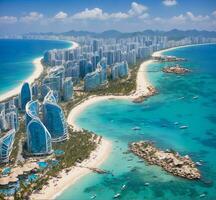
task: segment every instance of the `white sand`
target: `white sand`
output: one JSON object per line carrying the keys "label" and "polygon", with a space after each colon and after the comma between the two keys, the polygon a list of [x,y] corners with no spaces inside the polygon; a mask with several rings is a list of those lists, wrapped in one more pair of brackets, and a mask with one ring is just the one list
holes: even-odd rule
{"label": "white sand", "polygon": [[89,167],[94,168],[99,167],[108,157],[111,151],[112,147],[111,142],[107,140],[102,139],[100,145],[98,145],[97,149],[91,153],[90,157],[81,163],[82,167],[76,166],[71,168],[71,169],[67,174],[65,171],[61,172],[60,173],[61,178],[53,178],[49,180],[48,185],[43,186],[42,192],[33,194],[30,197],[30,199],[35,200],[47,200],[54,199],[62,193],[63,191],[76,182],[82,177],[86,175],[92,171],[84,167]]}
{"label": "white sand", "polygon": [[[33,63],[35,67],[35,69],[32,75],[25,80],[25,82],[29,82],[27,83],[32,84],[35,80],[35,79],[39,78],[41,74],[43,71],[43,65],[41,63],[41,59],[44,57],[39,57],[35,59],[34,58]],[[0,95],[0,101],[2,101],[6,99],[19,94],[23,83],[21,84],[17,87],[13,89],[8,92],[4,93],[5,94]]]}
{"label": "white sand", "polygon": [[[141,64],[137,74],[137,79],[136,81],[137,85],[135,93],[129,96],[116,96],[112,95],[106,96],[92,96],[84,100],[72,109],[68,116],[67,121],[70,125],[72,125],[75,130],[80,130],[81,128],[75,123],[75,119],[79,116],[81,112],[91,105],[97,103],[101,101],[112,99],[121,99],[132,100],[137,97],[145,95],[149,92],[147,87],[151,85],[148,80],[146,72],[147,66],[153,62],[153,60],[148,60]],[[53,199],[60,195],[64,190],[73,184],[82,177],[90,172],[90,170],[83,168],[77,167],[73,167],[69,173],[61,172],[62,179],[61,177],[58,182],[53,183],[54,179],[51,179],[48,186],[44,186],[42,193],[38,194],[34,194],[30,197],[35,200],[40,199],[40,200],[47,199]],[[102,144],[98,146],[97,150],[92,152],[90,158],[81,163],[82,166],[95,167],[99,167],[108,157],[111,151],[111,142],[110,142],[102,138]],[[178,48],[183,48],[181,47],[177,47],[164,50],[154,53],[154,56],[159,55],[164,52],[167,51]],[[76,42],[76,48],[78,45]]]}
{"label": "white sand", "polygon": [[[41,63],[41,59],[44,57],[38,57],[33,60],[33,63],[35,67],[33,74],[30,75],[32,76],[30,76],[18,86],[15,88],[1,95],[0,96],[0,102],[5,100],[13,96],[15,96],[19,94],[21,90],[21,88],[24,82],[29,82],[27,83],[32,84],[35,80],[35,79],[39,78],[41,74],[43,71],[43,65]],[[68,49],[73,49],[78,47],[79,46],[78,43],[71,41],[72,46]]]}
{"label": "white sand", "polygon": [[195,46],[208,45],[212,45],[216,44],[216,43],[203,43],[201,44],[192,44],[179,46],[166,49],[158,51],[153,53],[152,56],[160,56],[164,53],[168,51],[169,51],[182,48]]}

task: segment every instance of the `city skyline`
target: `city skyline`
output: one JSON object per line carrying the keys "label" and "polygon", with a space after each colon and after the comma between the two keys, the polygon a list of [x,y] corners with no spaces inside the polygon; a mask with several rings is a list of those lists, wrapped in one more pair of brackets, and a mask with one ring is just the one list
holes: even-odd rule
{"label": "city skyline", "polygon": [[[114,29],[125,32],[138,31],[147,29],[160,30],[168,30],[176,28],[184,30],[190,29],[207,30],[216,30],[216,2],[212,0],[204,1],[205,0],[191,1],[190,2],[183,0],[157,0],[153,2],[149,0],[135,1],[128,0],[115,2],[115,6],[114,7],[113,2],[105,0],[105,1],[94,0],[90,2],[85,0],[82,0],[78,2],[65,1],[52,1],[48,0],[44,1],[19,1],[14,0],[9,2],[2,0],[0,2],[0,9],[1,13],[0,18],[0,28],[1,34],[19,34],[29,32],[62,32],[72,30],[84,30],[96,32],[101,32],[110,29]],[[126,22],[128,26],[124,26]]]}

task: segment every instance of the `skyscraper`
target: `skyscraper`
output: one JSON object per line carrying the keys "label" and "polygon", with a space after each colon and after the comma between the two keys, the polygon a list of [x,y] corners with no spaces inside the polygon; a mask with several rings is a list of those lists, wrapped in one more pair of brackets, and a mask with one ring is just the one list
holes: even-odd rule
{"label": "skyscraper", "polygon": [[30,101],[32,98],[32,94],[31,89],[29,83],[25,82],[22,87],[21,89],[20,96],[20,106],[22,111],[25,111],[25,107],[28,101]]}
{"label": "skyscraper", "polygon": [[27,127],[27,150],[30,155],[43,155],[50,154],[52,153],[52,149],[51,136],[49,132],[39,118],[33,118],[29,123]]}
{"label": "skyscraper", "polygon": [[72,78],[68,77],[64,80],[63,87],[63,100],[66,101],[67,101],[73,98],[73,85]]}
{"label": "skyscraper", "polygon": [[44,124],[50,133],[52,138],[53,143],[54,142],[57,142],[62,141],[68,138],[68,130],[67,125],[63,111],[59,105],[57,105],[56,99],[54,95],[52,90],[50,90],[44,99],[43,104],[43,120]]}
{"label": "skyscraper", "polygon": [[12,129],[5,134],[5,135],[0,138],[0,163],[4,163],[9,161],[9,157],[11,153],[13,144],[14,142],[15,133],[15,129]]}

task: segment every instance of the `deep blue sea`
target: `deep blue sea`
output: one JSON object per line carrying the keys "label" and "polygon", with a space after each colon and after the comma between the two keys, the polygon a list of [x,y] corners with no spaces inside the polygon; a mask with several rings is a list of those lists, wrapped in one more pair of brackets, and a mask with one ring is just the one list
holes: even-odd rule
{"label": "deep blue sea", "polygon": [[34,70],[34,66],[31,62],[36,58],[42,56],[46,50],[50,50],[56,48],[58,49],[63,48],[67,48],[71,46],[71,44],[67,42],[60,41],[38,40],[6,40],[0,39],[0,95],[1,95],[10,90],[15,88],[19,85],[32,74]]}
{"label": "deep blue sea", "polygon": [[[201,46],[187,47],[166,52],[167,55],[173,55],[186,58],[187,62],[180,63],[194,71],[186,75],[164,74],[160,69],[165,65],[169,65],[172,63],[153,64],[148,67],[148,73],[149,81],[158,89],[159,94],[151,98],[140,104],[135,104],[129,101],[117,100],[108,100],[92,105],[79,115],[76,120],[79,125],[84,128],[95,132],[112,141],[113,145],[112,152],[110,156],[101,167],[112,172],[113,176],[109,174],[101,175],[92,173],[86,176],[65,191],[57,200],[88,200],[92,195],[97,194],[95,199],[104,200],[111,200],[116,193],[122,194],[119,199],[124,200],[188,200],[201,199],[200,194],[206,194],[202,199],[216,200],[216,45],[206,45]],[[151,140],[155,142],[157,146],[163,149],[172,149],[178,151],[183,155],[189,154],[194,161],[201,161],[203,165],[199,167],[202,174],[202,180],[198,181],[193,181],[175,177],[156,166],[151,166],[144,162],[138,162],[139,159],[133,154],[124,154],[128,149],[128,143],[140,140]],[[135,131],[131,129],[137,125],[142,129]],[[183,125],[188,126],[188,129],[178,129]],[[121,188],[125,184],[127,188],[121,192]],[[144,186],[147,181],[150,186]],[[175,126],[175,122],[180,123]]]}

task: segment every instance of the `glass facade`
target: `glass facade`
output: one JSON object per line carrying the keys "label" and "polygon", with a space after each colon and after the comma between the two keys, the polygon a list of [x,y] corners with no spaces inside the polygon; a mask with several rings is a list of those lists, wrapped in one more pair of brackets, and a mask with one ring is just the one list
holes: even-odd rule
{"label": "glass facade", "polygon": [[7,132],[4,136],[0,138],[0,163],[4,163],[9,161],[9,157],[12,150],[12,148],[14,141],[15,133],[15,129],[11,129],[11,130]]}
{"label": "glass facade", "polygon": [[46,96],[43,103],[43,120],[44,124],[50,133],[52,138],[53,143],[54,142],[57,142],[62,141],[68,138],[68,131],[67,124],[65,118],[64,113],[60,106],[58,106],[55,98],[53,94],[53,91],[50,91]]}
{"label": "glass facade", "polygon": [[22,111],[25,111],[25,107],[29,100],[30,101],[32,99],[32,95],[31,90],[29,83],[24,83],[21,89],[20,98],[20,106]]}
{"label": "glass facade", "polygon": [[39,119],[35,118],[36,119],[31,120],[28,125],[27,128],[27,148],[28,152],[32,155],[43,155],[50,154],[52,153],[52,149],[51,136],[49,132],[43,124]]}

